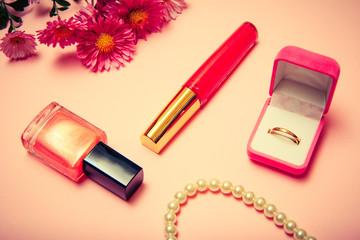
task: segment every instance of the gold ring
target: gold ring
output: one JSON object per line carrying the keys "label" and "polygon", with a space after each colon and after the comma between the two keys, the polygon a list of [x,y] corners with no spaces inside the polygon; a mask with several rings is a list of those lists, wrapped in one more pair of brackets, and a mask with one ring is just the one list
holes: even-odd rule
{"label": "gold ring", "polygon": [[273,129],[269,129],[268,132],[268,133],[272,134],[276,134],[277,135],[282,136],[289,139],[295,143],[295,144],[299,145],[299,144],[301,140],[299,137],[292,132],[284,128],[278,127],[274,127]]}

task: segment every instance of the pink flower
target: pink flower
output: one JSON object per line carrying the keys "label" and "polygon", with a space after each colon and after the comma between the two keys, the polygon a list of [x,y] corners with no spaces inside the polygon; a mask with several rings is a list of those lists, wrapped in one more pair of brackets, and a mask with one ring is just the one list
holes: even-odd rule
{"label": "pink flower", "polygon": [[88,24],[94,22],[96,22],[96,20],[100,14],[89,2],[86,7],[81,7],[78,13],[75,14],[74,19],[80,24],[81,24],[82,29],[86,29]]}
{"label": "pink flower", "polygon": [[136,41],[139,39],[146,39],[146,35],[155,32],[159,32],[164,23],[164,12],[165,7],[160,1],[148,0],[120,0],[116,2],[111,2],[107,4],[104,8],[104,12],[105,16],[115,16],[121,19],[124,19],[125,23],[129,24],[135,33]]}
{"label": "pink flower", "polygon": [[37,45],[35,41],[35,36],[31,34],[27,34],[23,31],[16,31],[11,33],[7,33],[1,40],[0,46],[0,50],[3,51],[6,56],[12,59],[19,59],[28,57],[32,55],[35,51],[35,49]]}
{"label": "pink flower", "polygon": [[111,2],[115,2],[117,0],[97,0],[96,7],[97,10],[98,8],[98,11],[102,13],[103,12],[103,8],[109,3]]}
{"label": "pink flower", "polygon": [[181,14],[184,9],[187,8],[187,4],[186,4],[185,0],[161,0],[166,7],[164,13],[165,13],[164,17],[166,21],[175,20],[178,14]]}
{"label": "pink flower", "polygon": [[92,23],[89,23],[87,30],[81,31],[77,47],[77,56],[85,66],[95,72],[99,71],[101,72],[105,70],[108,71],[115,68],[119,69],[120,66],[124,66],[125,61],[129,62],[130,61],[135,50],[134,36],[132,30],[121,20],[99,16],[96,22]]}
{"label": "pink flower", "polygon": [[72,16],[67,20],[62,20],[59,16],[58,19],[51,22],[47,22],[47,26],[45,30],[36,31],[38,32],[37,36],[40,43],[45,44],[48,46],[52,45],[54,48],[58,43],[62,49],[66,46],[69,46],[77,42],[78,30],[80,28],[80,24],[75,22]]}

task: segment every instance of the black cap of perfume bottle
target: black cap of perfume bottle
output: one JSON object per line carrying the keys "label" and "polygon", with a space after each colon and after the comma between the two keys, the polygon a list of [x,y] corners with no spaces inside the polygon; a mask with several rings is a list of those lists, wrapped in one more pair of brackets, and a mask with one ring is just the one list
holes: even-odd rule
{"label": "black cap of perfume bottle", "polygon": [[88,154],[83,161],[83,170],[85,174],[94,181],[109,190],[123,199],[128,200],[135,192],[143,182],[143,169],[139,166],[125,157],[102,142],[99,142]]}

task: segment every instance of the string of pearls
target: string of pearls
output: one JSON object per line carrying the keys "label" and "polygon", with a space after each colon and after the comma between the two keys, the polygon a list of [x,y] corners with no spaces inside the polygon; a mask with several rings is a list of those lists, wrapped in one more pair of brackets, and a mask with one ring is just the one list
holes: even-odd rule
{"label": "string of pearls", "polygon": [[177,240],[176,236],[178,232],[175,224],[177,220],[177,213],[179,212],[181,205],[187,201],[188,196],[194,196],[198,191],[203,192],[208,189],[211,191],[215,192],[219,190],[224,194],[232,194],[233,197],[237,199],[242,199],[246,205],[253,205],[256,210],[263,211],[264,215],[269,218],[272,218],[274,222],[277,226],[282,226],[284,230],[287,234],[293,235],[294,239],[299,240],[316,240],[315,237],[308,236],[305,230],[298,228],[295,222],[287,219],[285,214],[277,210],[275,205],[267,203],[265,199],[261,197],[255,197],[254,193],[250,191],[245,191],[244,187],[240,185],[234,185],[228,181],[221,182],[216,179],[211,179],[208,183],[205,179],[200,179],[194,184],[190,183],[186,185],[183,191],[178,191],[175,195],[175,199],[167,204],[167,212],[164,217],[165,221],[165,232],[166,240]]}

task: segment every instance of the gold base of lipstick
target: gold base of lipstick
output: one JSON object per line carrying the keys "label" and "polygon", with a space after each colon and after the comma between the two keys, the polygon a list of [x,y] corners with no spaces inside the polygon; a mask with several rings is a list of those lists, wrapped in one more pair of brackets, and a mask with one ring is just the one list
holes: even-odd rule
{"label": "gold base of lipstick", "polygon": [[155,120],[151,126],[140,137],[141,143],[158,154],[173,137],[183,126],[200,108],[200,102],[199,100],[193,91],[186,87],[183,87],[172,100],[165,108]]}

